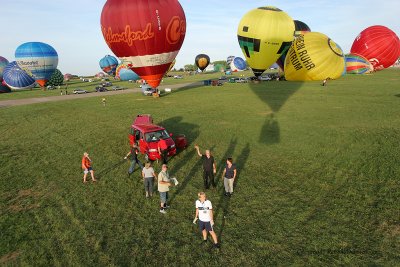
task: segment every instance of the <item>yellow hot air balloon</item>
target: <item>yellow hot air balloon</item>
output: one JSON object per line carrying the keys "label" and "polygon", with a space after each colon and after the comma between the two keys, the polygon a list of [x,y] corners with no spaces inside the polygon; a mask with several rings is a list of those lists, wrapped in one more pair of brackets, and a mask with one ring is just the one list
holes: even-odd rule
{"label": "yellow hot air balloon", "polygon": [[238,38],[239,44],[247,60],[255,75],[259,76],[279,58],[283,52],[288,50],[294,37],[295,26],[292,18],[286,13],[275,7],[269,6],[267,7],[259,7],[248,12],[241,20],[238,27]]}
{"label": "yellow hot air balloon", "polygon": [[327,79],[327,78],[334,79],[341,77],[345,66],[345,59],[342,49],[333,41],[327,36],[321,33],[315,32],[308,32],[297,36],[290,48],[285,60],[285,78],[290,81],[315,81]]}

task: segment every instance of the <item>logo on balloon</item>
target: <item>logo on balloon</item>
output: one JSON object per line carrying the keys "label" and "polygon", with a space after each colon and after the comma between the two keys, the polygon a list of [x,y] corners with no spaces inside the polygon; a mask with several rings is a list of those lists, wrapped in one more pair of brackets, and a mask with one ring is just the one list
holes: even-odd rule
{"label": "logo on balloon", "polygon": [[107,31],[105,28],[102,29],[103,35],[109,47],[111,43],[117,43],[124,42],[128,44],[130,46],[132,46],[134,42],[138,40],[142,41],[153,38],[154,34],[151,23],[148,23],[143,31],[132,31],[130,25],[126,25],[125,30],[124,32],[120,33],[113,33],[113,32],[110,26]]}
{"label": "logo on balloon", "polygon": [[186,29],[186,22],[179,17],[177,16],[173,16],[167,27],[166,34],[166,36],[168,43],[172,44],[176,44],[177,43],[181,40],[181,35],[185,35]]}

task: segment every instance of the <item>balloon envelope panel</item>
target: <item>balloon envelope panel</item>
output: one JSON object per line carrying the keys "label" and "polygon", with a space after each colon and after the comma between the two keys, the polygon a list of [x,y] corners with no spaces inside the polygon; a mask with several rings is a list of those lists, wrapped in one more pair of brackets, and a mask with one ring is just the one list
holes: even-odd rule
{"label": "balloon envelope panel", "polygon": [[101,26],[104,39],[110,48],[120,59],[124,65],[126,65],[146,81],[151,87],[156,88],[160,83],[162,78],[169,68],[171,63],[176,57],[183,43],[186,32],[186,20],[184,12],[178,0],[138,0],[132,1],[108,0],[104,5],[101,16]]}
{"label": "balloon envelope panel", "polygon": [[387,68],[394,64],[400,56],[400,41],[398,36],[391,30],[384,26],[376,25],[367,28],[360,33],[355,40],[351,48],[351,53],[360,55],[368,59],[376,70]]}
{"label": "balloon envelope panel", "polygon": [[346,68],[346,73],[349,74],[362,74],[369,73],[373,71],[373,67],[371,63],[364,57],[360,55],[353,54],[349,54],[345,56]]}
{"label": "balloon envelope panel", "polygon": [[18,90],[19,89],[26,89],[31,88],[35,86],[35,79],[28,75],[25,71],[21,69],[15,61],[13,61],[6,66],[3,73],[3,78],[5,83],[12,89]]}
{"label": "balloon envelope panel", "polygon": [[24,70],[29,74],[31,74],[37,82],[39,84],[43,87],[45,84],[52,75],[57,67],[58,63],[58,55],[55,49],[51,46],[45,43],[39,42],[29,42],[21,45],[16,49],[15,56],[17,64]]}
{"label": "balloon envelope panel", "polygon": [[290,81],[304,81],[323,80],[327,78],[334,79],[341,77],[345,66],[344,55],[340,47],[327,36],[321,33],[315,32],[311,32],[302,34],[297,37],[290,48],[285,60],[285,78]]}
{"label": "balloon envelope panel", "polygon": [[287,50],[294,38],[294,32],[295,28],[293,20],[288,14],[277,8],[273,7],[259,7],[261,8],[254,9],[245,14],[239,24],[237,33],[239,43],[246,60],[256,76],[260,75],[280,57],[285,50]]}

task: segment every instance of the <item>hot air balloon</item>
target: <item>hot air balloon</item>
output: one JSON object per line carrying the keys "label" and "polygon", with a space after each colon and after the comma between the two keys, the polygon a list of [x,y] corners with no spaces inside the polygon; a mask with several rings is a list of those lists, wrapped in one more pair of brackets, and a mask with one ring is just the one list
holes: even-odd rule
{"label": "hot air balloon", "polygon": [[180,4],[177,0],[155,0],[151,1],[145,0],[126,1],[114,0],[108,0],[104,5],[101,16],[101,27],[105,41],[113,52],[119,57],[121,61],[141,77],[151,86],[155,89],[160,83],[162,78],[169,68],[171,63],[176,57],[183,43],[186,32],[186,20],[184,12]]}
{"label": "hot air balloon", "polygon": [[54,72],[57,67],[58,63],[58,55],[54,48],[47,44],[39,42],[29,42],[21,45],[16,49],[15,55],[17,64],[30,75],[33,77],[40,86],[44,87],[47,81],[51,76]]}
{"label": "hot air balloon", "polygon": [[10,88],[6,85],[4,81],[2,82],[0,82],[0,93],[7,93],[11,92]]}
{"label": "hot air balloon", "polygon": [[68,81],[73,78],[71,77],[74,75],[68,73],[64,75],[64,80],[66,81]]}
{"label": "hot air balloon", "polygon": [[301,34],[303,34],[307,32],[310,32],[311,30],[309,26],[305,23],[301,21],[297,20],[294,20],[295,28],[295,37]]}
{"label": "hot air balloon", "polygon": [[2,82],[3,78],[3,71],[5,67],[9,64],[9,61],[5,58],[0,56],[0,83]]}
{"label": "hot air balloon", "polygon": [[295,40],[290,48],[285,60],[285,78],[290,81],[304,81],[323,80],[327,78],[334,79],[341,77],[345,64],[343,51],[341,49],[337,44],[324,34],[316,32],[309,32],[304,34],[300,34]]}
{"label": "hot air balloon", "polygon": [[246,60],[256,76],[260,76],[267,68],[273,64],[290,45],[294,38],[294,33],[295,27],[292,18],[287,14],[281,10],[275,7],[259,7],[261,8],[254,9],[244,15],[239,24],[238,31],[238,41]]}
{"label": "hot air balloon", "polygon": [[351,48],[351,53],[360,55],[368,59],[372,64],[375,70],[383,69],[389,67],[395,63],[400,56],[400,42],[399,38],[393,31],[388,28],[384,26],[376,25],[367,28],[360,33],[355,40]]}
{"label": "hot air balloon", "polygon": [[346,72],[348,74],[362,74],[369,73],[373,71],[373,67],[371,63],[364,57],[360,55],[352,54],[347,54],[346,56],[345,54]]}
{"label": "hot air balloon", "polygon": [[196,56],[195,61],[196,66],[202,71],[204,71],[204,69],[206,69],[210,62],[210,57],[208,55],[204,54],[200,54]]}
{"label": "hot air balloon", "polygon": [[229,67],[231,63],[235,57],[236,56],[228,56],[226,62],[227,60],[227,64]]}
{"label": "hot air balloon", "polygon": [[135,81],[140,79],[140,77],[134,72],[130,69],[128,68],[124,68],[120,70],[119,75],[121,81],[127,81],[131,80]]}
{"label": "hot air balloon", "polygon": [[[294,36],[296,37],[307,32],[310,32],[311,30],[307,24],[303,22],[298,20],[294,20],[295,27],[295,31]],[[287,53],[290,47],[288,47],[282,54],[276,62],[281,69],[284,70],[284,64]]]}
{"label": "hot air balloon", "polygon": [[56,69],[53,74],[50,78],[46,84],[46,86],[59,86],[63,84],[64,80],[64,76],[61,72],[60,70]]}
{"label": "hot air balloon", "polygon": [[115,76],[117,65],[118,67],[118,61],[115,57],[110,55],[106,55],[106,56],[102,58],[99,62],[100,68],[106,73],[110,75]]}
{"label": "hot air balloon", "polygon": [[234,72],[241,71],[245,70],[247,66],[245,61],[244,59],[239,57],[235,57],[232,61],[230,65],[231,70]]}
{"label": "hot air balloon", "polygon": [[22,89],[26,89],[33,88],[35,85],[35,80],[23,70],[19,67],[19,65],[14,61],[13,61],[6,66],[3,72],[3,78],[6,85],[12,89],[18,90]]}

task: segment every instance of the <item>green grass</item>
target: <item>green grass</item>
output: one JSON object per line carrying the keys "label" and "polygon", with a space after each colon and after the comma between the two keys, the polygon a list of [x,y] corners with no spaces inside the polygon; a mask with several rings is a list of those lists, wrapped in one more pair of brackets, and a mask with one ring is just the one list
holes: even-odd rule
{"label": "green grass", "polygon": [[[38,87],[31,90],[14,90],[10,93],[0,94],[0,100],[8,100],[30,98],[44,97],[53,96],[57,96],[61,94],[61,90],[64,92],[67,85],[66,83],[59,88],[62,90],[55,89],[53,90],[44,90]],[[182,75],[184,79],[175,79],[172,77],[166,77],[162,79],[161,85],[169,85],[176,84],[191,83],[204,80],[213,79],[217,79],[223,75],[223,73],[202,73],[195,75],[188,75],[187,73],[179,72],[172,72],[168,75]],[[102,83],[100,80],[96,79],[92,82],[83,82],[79,79],[75,79],[68,82],[68,93],[71,94],[73,90],[78,88],[83,89],[89,92],[95,92],[95,87]],[[113,80],[111,77],[110,81],[114,85],[129,89],[135,88],[139,88],[139,84],[126,81]],[[251,71],[246,71],[244,72],[239,72],[227,77],[239,77],[241,74],[247,77],[251,76]]]}
{"label": "green grass", "polygon": [[[399,110],[400,96],[399,70],[387,70],[368,76],[348,76],[322,87],[319,82],[268,82],[260,84],[226,84],[221,87],[202,87],[175,92],[159,99],[147,98],[137,94],[108,96],[107,108],[100,105],[100,97],[70,101],[38,104],[0,109],[0,132],[2,137],[0,145],[1,227],[0,250],[1,262],[16,265],[55,266],[162,266],[269,266],[273,265],[352,266],[396,266],[400,260],[400,216],[399,148],[400,122]],[[127,133],[134,116],[140,113],[151,113],[156,121],[175,134],[185,133],[192,145],[170,161],[170,172],[182,183],[171,191],[171,211],[165,215],[158,213],[158,195],[149,201],[145,199],[142,185],[136,171],[131,178],[127,178],[128,163],[121,160],[128,149]],[[240,171],[234,196],[229,199],[222,197],[221,180],[218,190],[207,193],[214,206],[216,230],[223,247],[218,251],[210,250],[210,244],[202,247],[200,233],[192,223],[197,192],[202,190],[202,166],[192,148],[195,142],[204,148],[211,148],[217,160],[219,178],[225,157],[232,156]],[[81,153],[89,151],[100,180],[97,184],[82,185],[80,163]]]}

